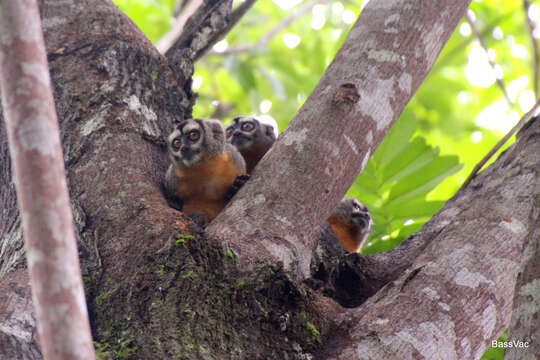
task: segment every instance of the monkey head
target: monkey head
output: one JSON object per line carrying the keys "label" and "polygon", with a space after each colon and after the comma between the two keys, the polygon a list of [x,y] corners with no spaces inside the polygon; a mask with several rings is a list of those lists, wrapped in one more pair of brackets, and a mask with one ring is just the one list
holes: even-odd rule
{"label": "monkey head", "polygon": [[225,141],[225,136],[223,128],[219,120],[196,119],[185,119],[177,124],[175,128],[168,138],[168,147],[171,160],[176,167],[181,167],[188,168],[199,163],[205,159],[212,158],[220,154],[224,151]]}
{"label": "monkey head", "polygon": [[332,213],[328,219],[328,221],[334,232],[337,236],[344,249],[350,252],[356,252],[360,250],[371,229],[372,223],[371,217],[366,206],[354,198],[347,198],[342,200]]}
{"label": "monkey head", "polygon": [[227,140],[239,150],[247,149],[259,143],[266,145],[268,149],[276,139],[276,137],[273,126],[269,124],[264,124],[255,117],[251,116],[240,116],[233,119],[226,129],[226,134]]}

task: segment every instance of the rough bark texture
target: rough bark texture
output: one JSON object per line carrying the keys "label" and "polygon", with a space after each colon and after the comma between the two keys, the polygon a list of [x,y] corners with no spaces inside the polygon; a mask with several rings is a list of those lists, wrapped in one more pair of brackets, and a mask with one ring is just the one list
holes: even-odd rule
{"label": "rough bark texture", "polygon": [[507,342],[513,342],[514,347],[506,348],[504,360],[525,359],[540,359],[540,214],[540,198],[539,193],[540,181],[537,181],[537,186],[534,211],[532,216],[537,219],[527,237],[522,257],[514,294],[513,307]]}
{"label": "rough bark texture", "polygon": [[313,255],[311,266],[311,277],[304,282],[311,287],[334,299],[341,305],[349,308],[358,306],[389,282],[394,280],[410,266],[415,259],[425,248],[436,234],[422,230],[412,235],[396,248],[387,252],[365,255],[357,253],[348,254],[344,250],[327,223],[322,226],[318,245]]}
{"label": "rough bark texture", "polygon": [[220,214],[207,230],[209,234],[223,239],[246,267],[255,267],[260,264],[283,262],[285,269],[304,279],[308,276],[312,250],[315,248],[319,227],[345,193],[425,77],[468,5],[468,0],[452,2],[442,1],[380,0],[368,2],[335,58],[310,96],[254,172],[251,179],[237,195],[235,201]]}
{"label": "rough bark texture", "polygon": [[233,1],[231,0],[205,0],[201,6],[186,24],[181,35],[165,54],[171,62],[185,63],[194,61],[198,58],[217,41],[226,32],[225,29],[229,23]]}
{"label": "rough bark texture", "polygon": [[0,86],[3,96],[3,112],[5,116],[20,212],[22,219],[25,244],[40,342],[44,357],[48,359],[95,359],[75,239],[72,214],[68,194],[57,118],[54,103],[38,6],[36,0],[10,0],[0,3],[0,30],[2,37],[0,44]]}
{"label": "rough bark texture", "polygon": [[[505,155],[447,204],[443,211],[410,240],[407,262],[426,249],[404,276],[391,283],[359,307],[348,310],[297,281],[309,272],[310,257],[322,222],[339,199],[422,80],[468,2],[371,1],[348,40],[320,84],[278,144],[255,171],[254,178],[211,225],[212,234],[204,233],[167,205],[160,187],[168,162],[163,142],[174,121],[190,115],[193,97],[189,89],[192,68],[162,58],[137,29],[108,2],[100,0],[42,1],[41,7],[74,216],[92,326],[98,355],[105,358],[258,359],[363,358],[429,358],[476,357],[507,324],[521,246],[531,223],[531,199],[539,193],[531,184],[538,179],[538,121],[532,124]],[[12,310],[0,313],[0,357],[40,359],[34,336],[35,321],[30,310],[18,218],[4,126],[0,130],[0,199],[3,212],[0,222],[0,305]],[[401,263],[392,274],[374,273],[373,290],[399,274],[406,265]],[[378,261],[371,259],[374,268],[392,257],[383,254]],[[230,251],[216,240],[215,233],[235,251]],[[434,344],[441,345],[441,353],[434,353]]]}
{"label": "rough bark texture", "polygon": [[338,333],[329,344],[324,358],[341,359],[376,359],[397,358],[458,359],[479,358],[508,325],[510,317],[515,280],[519,266],[522,247],[528,234],[536,232],[538,214],[537,201],[540,191],[538,180],[540,173],[540,120],[535,119],[518,136],[517,142],[500,157],[495,164],[483,172],[466,188],[461,190],[422,229],[414,241],[425,242],[427,237],[432,238],[425,250],[399,279],[389,284],[358,308],[348,311]]}
{"label": "rough bark texture", "polygon": [[3,277],[0,282],[0,358],[5,359],[41,359],[42,357],[37,340],[37,327],[33,311],[33,307],[28,276],[25,270],[19,270]]}

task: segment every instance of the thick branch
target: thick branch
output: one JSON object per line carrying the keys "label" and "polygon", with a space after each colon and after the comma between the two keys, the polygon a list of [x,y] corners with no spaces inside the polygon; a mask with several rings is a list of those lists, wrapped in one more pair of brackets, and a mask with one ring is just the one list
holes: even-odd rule
{"label": "thick branch", "polygon": [[166,57],[170,60],[175,61],[181,59],[187,55],[192,61],[196,61],[204,54],[218,41],[229,32],[250,8],[254,4],[256,0],[246,0],[232,12],[232,0],[208,0],[202,5],[188,21],[183,32],[178,39],[165,53]]}
{"label": "thick branch", "polygon": [[362,358],[363,354],[369,354],[368,358],[403,359],[415,355],[428,359],[439,358],[443,353],[445,359],[479,358],[509,323],[515,280],[519,265],[522,246],[529,232],[534,233],[538,218],[537,201],[540,191],[537,181],[540,171],[540,120],[535,120],[518,135],[518,141],[491,166],[477,177],[469,187],[460,190],[456,196],[447,202],[443,209],[424,226],[416,241],[423,243],[430,234],[437,234],[405,274],[384,288],[358,308],[349,310],[342,325],[342,329],[329,345],[324,356],[334,359]]}
{"label": "thick branch", "polygon": [[328,216],[332,208],[342,197],[425,77],[468,5],[467,0],[449,3],[445,1],[426,2],[415,0],[404,1],[383,0],[369,2],[318,85],[270,151],[261,161],[253,173],[252,178],[229,205],[208,228],[208,232],[224,240],[247,267],[270,262],[283,262],[286,268],[303,277],[308,276],[311,254],[316,242],[319,226]]}
{"label": "thick branch", "polygon": [[26,270],[19,270],[8,275],[0,280],[0,318],[0,357],[3,359],[41,359],[42,355],[37,340],[36,321],[33,312],[33,307],[28,275]]}

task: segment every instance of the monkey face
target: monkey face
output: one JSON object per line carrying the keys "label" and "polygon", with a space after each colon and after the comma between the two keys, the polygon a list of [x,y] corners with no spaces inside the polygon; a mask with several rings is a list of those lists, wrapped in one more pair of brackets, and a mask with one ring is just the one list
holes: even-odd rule
{"label": "monkey face", "polygon": [[367,207],[357,200],[353,198],[347,198],[342,200],[334,210],[331,216],[349,227],[359,233],[369,233],[372,225],[372,220],[367,208]]}
{"label": "monkey face", "polygon": [[371,228],[372,224],[372,220],[367,208],[367,207],[355,199],[346,199],[350,200],[350,208],[351,220],[364,232],[369,232]]}
{"label": "monkey face", "polygon": [[193,119],[189,119],[181,122],[172,133],[168,136],[169,153],[173,162],[177,164],[181,164],[185,167],[190,167],[200,162],[203,158],[203,148],[205,132],[202,124]]}
{"label": "monkey face", "polygon": [[249,147],[255,143],[261,134],[261,125],[259,121],[253,117],[247,116],[235,117],[226,129],[226,133],[227,141],[229,142],[238,149],[241,150]]}

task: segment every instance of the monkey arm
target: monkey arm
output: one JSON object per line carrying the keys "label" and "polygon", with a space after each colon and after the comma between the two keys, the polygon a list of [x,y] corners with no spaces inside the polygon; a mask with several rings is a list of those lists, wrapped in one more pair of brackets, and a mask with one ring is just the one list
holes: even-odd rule
{"label": "monkey arm", "polygon": [[163,185],[163,190],[164,194],[169,206],[181,212],[183,208],[183,202],[176,194],[176,190],[179,185],[180,179],[174,175],[174,168],[171,164],[166,172],[165,179]]}
{"label": "monkey arm", "polygon": [[232,198],[248,180],[249,180],[250,176],[246,174],[242,174],[237,176],[233,183],[228,190],[225,196],[225,201],[227,202],[231,200]]}

